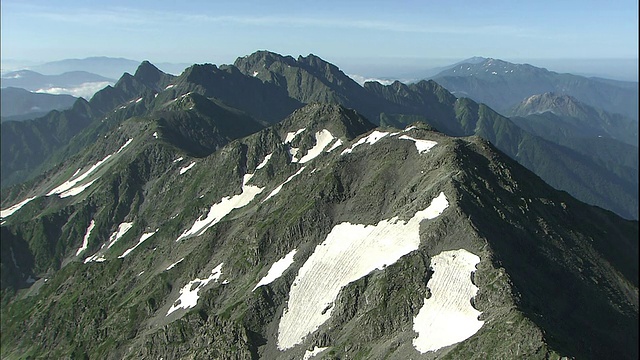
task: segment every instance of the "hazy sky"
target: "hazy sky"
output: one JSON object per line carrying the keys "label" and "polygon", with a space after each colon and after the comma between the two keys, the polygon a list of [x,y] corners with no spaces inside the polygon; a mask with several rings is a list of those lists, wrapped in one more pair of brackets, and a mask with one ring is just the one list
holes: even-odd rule
{"label": "hazy sky", "polygon": [[510,61],[544,59],[638,59],[638,0],[582,1],[455,0],[411,1],[230,1],[199,0],[183,1],[31,1],[1,0],[1,53],[3,61],[16,60],[38,62],[95,56],[123,57],[137,60],[148,59],[153,62],[210,63],[231,63],[238,57],[263,49],[294,56],[312,53],[339,65],[355,64],[376,66],[391,63],[399,59],[406,63],[421,62],[444,65],[473,56],[493,57]]}

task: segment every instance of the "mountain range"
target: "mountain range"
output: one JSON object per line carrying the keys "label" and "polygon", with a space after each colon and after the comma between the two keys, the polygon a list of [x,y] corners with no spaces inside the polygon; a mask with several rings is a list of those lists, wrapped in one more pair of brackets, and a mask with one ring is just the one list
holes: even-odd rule
{"label": "mountain range", "polygon": [[[163,358],[208,357],[231,358],[309,358],[314,354],[331,357],[402,358],[502,358],[519,357],[634,358],[637,354],[637,224],[558,192],[480,138],[450,138],[419,123],[404,130],[377,128],[354,111],[335,105],[312,104],[301,108],[280,123],[233,141],[204,157],[191,157],[162,118],[136,117],[123,121],[105,137],[31,186],[28,200],[3,213],[3,355],[103,358]],[[455,332],[447,332],[442,308],[459,317]],[[219,141],[205,137],[212,149]],[[191,107],[189,99],[179,106]]]}
{"label": "mountain range", "polygon": [[54,94],[63,94],[90,99],[93,94],[106,86],[114,83],[114,80],[96,74],[83,71],[74,71],[53,75],[46,75],[30,70],[21,70],[7,73],[2,76],[2,87],[7,88],[11,87],[24,89],[32,92]]}
{"label": "mountain range", "polygon": [[[89,102],[78,103],[70,110],[50,115],[32,122],[2,127],[2,173],[3,187],[32,178],[82,147],[74,145],[63,150],[69,140],[93,121],[95,128],[105,129],[106,125],[128,117],[162,109],[171,101],[187,93],[198,94],[244,113],[262,124],[273,124],[304,104],[316,102],[330,102],[354,109],[375,124],[403,127],[416,121],[426,122],[446,134],[454,136],[466,136],[476,134],[490,141],[501,150],[537,174],[554,187],[567,191],[583,201],[609,209],[625,217],[637,219],[638,214],[637,197],[638,179],[633,167],[618,168],[618,164],[603,164],[597,156],[584,153],[528,132],[483,104],[479,104],[468,98],[457,98],[434,81],[424,81],[408,85],[398,82],[385,86],[371,81],[362,87],[334,66],[313,55],[296,59],[260,50],[250,56],[239,58],[234,65],[215,66],[211,64],[193,65],[177,77],[163,73],[146,61],[133,76],[126,73],[116,84],[97,93]],[[621,149],[615,145],[611,148],[601,141],[598,146],[615,157]],[[50,139],[41,134],[53,132],[60,135]],[[91,141],[101,135],[93,132],[85,141]],[[61,130],[52,130],[53,123],[65,128]],[[132,103],[112,108],[125,100]],[[91,119],[100,119],[100,125]],[[60,117],[68,119],[60,123]],[[172,86],[165,89],[170,81]]]}
{"label": "mountain range", "polygon": [[[29,66],[27,69],[49,75],[54,75],[74,71],[83,71],[98,74],[104,77],[115,79],[119,78],[125,72],[133,73],[141,62],[139,61],[130,59],[100,56],[96,57],[91,57],[80,59],[66,59]],[[192,64],[180,63],[172,63],[165,62],[154,64],[165,72],[172,74],[179,74],[187,67]]]}
{"label": "mountain range", "polygon": [[57,95],[53,94],[34,93],[24,89],[8,87],[0,89],[0,114],[2,121],[17,120],[17,121],[41,117],[53,110],[64,110],[70,108],[77,99],[73,96],[61,94]]}
{"label": "mountain range", "polygon": [[502,114],[508,114],[512,107],[531,96],[550,92],[569,95],[586,104],[613,113],[618,113],[638,121],[638,83],[585,77],[566,73],[562,74],[525,64],[514,64],[497,59],[488,58],[481,62],[476,61],[460,64],[430,77],[458,97],[468,97],[478,102],[484,103]]}
{"label": "mountain range", "polygon": [[[239,59],[232,65],[193,64],[179,76],[168,75],[147,61],[89,99],[77,99],[73,107],[35,120],[2,123],[2,203],[1,224],[2,358],[154,358],[289,359],[293,358],[442,359],[530,358],[631,359],[638,358],[638,222],[575,199],[571,191],[618,206],[615,211],[637,219],[637,184],[622,163],[610,164],[583,147],[562,145],[533,133],[542,127],[527,118],[552,104],[574,103],[550,93],[520,108],[523,122],[532,122],[529,131],[483,104],[455,96],[435,82],[358,85],[335,66],[313,55],[296,59],[262,51]],[[611,157],[629,145],[592,124],[595,137]],[[553,178],[572,191],[556,190]]]}

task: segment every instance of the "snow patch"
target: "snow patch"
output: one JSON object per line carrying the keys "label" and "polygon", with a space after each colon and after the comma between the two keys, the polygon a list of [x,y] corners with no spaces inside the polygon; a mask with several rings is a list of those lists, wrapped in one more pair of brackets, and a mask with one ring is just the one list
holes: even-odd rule
{"label": "snow patch", "polygon": [[296,136],[303,132],[307,128],[302,128],[294,132],[291,132],[287,133],[284,142],[284,144],[290,143]]}
{"label": "snow patch", "polygon": [[123,144],[116,153],[116,154],[119,153],[125,149],[133,140],[133,138],[131,138],[127,140],[124,145]]}
{"label": "snow patch", "polygon": [[303,360],[308,360],[319,354],[329,348],[327,347],[315,347],[311,350],[306,350],[304,356],[303,355]]}
{"label": "snow patch", "polygon": [[472,283],[470,274],[476,270],[476,265],[481,261],[478,256],[464,249],[443,252],[431,258],[431,267],[434,272],[427,285],[431,292],[431,297],[425,300],[423,306],[414,320],[413,329],[419,334],[413,341],[414,347],[421,353],[432,351],[466,340],[473,335],[482,327],[484,322],[477,319],[481,312],[476,310],[471,304],[472,298],[477,294],[478,288]]}
{"label": "snow patch", "polygon": [[299,159],[296,158],[296,156],[299,150],[299,148],[290,147],[288,151],[292,158],[291,162],[299,162]]}
{"label": "snow patch", "polygon": [[312,148],[308,150],[307,154],[298,161],[300,163],[305,163],[310,161],[319,156],[322,152],[335,138],[328,130],[324,129],[315,134],[316,144]]}
{"label": "snow patch", "polygon": [[36,198],[35,196],[26,199],[6,209],[2,210],[0,210],[0,216],[1,218],[5,218],[13,214],[14,213],[29,202]]}
{"label": "snow patch", "polygon": [[267,154],[262,162],[258,165],[257,164],[256,170],[258,170],[264,167],[268,162],[272,156],[273,154],[271,153],[269,154]]}
{"label": "snow patch", "polygon": [[180,289],[180,296],[173,304],[168,311],[166,315],[167,316],[178,309],[182,308],[187,309],[195,307],[199,297],[198,292],[210,282],[212,281],[217,282],[221,275],[221,271],[223,264],[223,262],[211,271],[209,277],[202,279],[197,278],[187,283],[184,287]]}
{"label": "snow patch", "polygon": [[[51,196],[55,194],[62,194],[74,188],[77,184],[81,182],[87,178],[97,170],[107,161],[114,155],[119,153],[127,147],[134,139],[129,139],[121,147],[116,153],[107,155],[107,156],[92,166],[85,172],[81,175],[76,177],[78,171],[68,180],[57,187],[51,190],[46,196]],[[76,194],[82,191],[97,179],[94,179],[91,183],[81,186],[74,190],[61,197],[71,196]]]}
{"label": "snow patch", "polygon": [[260,73],[258,71],[254,71],[252,76],[255,77]]}
{"label": "snow patch", "polygon": [[78,256],[84,251],[88,248],[88,244],[90,235],[95,226],[95,220],[92,219],[88,227],[84,236],[82,246],[77,250],[76,255],[77,256]]}
{"label": "snow patch", "polygon": [[378,141],[389,134],[389,132],[383,132],[376,130],[367,136],[362,138],[355,143],[350,147],[344,150],[341,154],[342,155],[346,154],[347,153],[351,153],[355,147],[367,143],[371,145],[375,144]]}
{"label": "snow patch", "polygon": [[343,143],[341,139],[337,139],[334,143],[326,152],[329,153],[339,147],[343,145]]}
{"label": "snow patch", "polygon": [[294,260],[294,256],[297,251],[296,248],[290,252],[283,258],[275,262],[271,267],[268,272],[258,283],[252,290],[253,291],[260,286],[269,284],[278,278],[293,264]]}
{"label": "snow patch", "polygon": [[176,85],[172,84],[170,84],[166,86],[164,90],[167,90],[172,88]]}
{"label": "snow patch", "polygon": [[417,151],[420,153],[428,152],[431,148],[438,144],[436,143],[438,142],[428,140],[416,139],[412,137],[410,137],[406,135],[403,135],[398,138],[413,141],[415,144]]}
{"label": "snow patch", "polygon": [[132,247],[133,248],[128,249],[121,255],[117,258],[123,258],[125,257],[140,245],[146,240],[155,234],[158,230],[157,228],[156,230],[150,233],[144,233],[140,238],[137,244]]}
{"label": "snow patch", "polygon": [[182,258],[176,262],[172,264],[164,270],[166,270],[166,271],[170,270],[176,266],[177,265],[185,259],[183,258]]}
{"label": "snow patch", "polygon": [[59,195],[60,198],[64,198],[66,197],[78,195],[90,186],[96,181],[99,179],[93,179],[93,180],[85,184],[74,187],[60,194]]}
{"label": "snow patch", "polygon": [[315,331],[330,318],[334,302],[341,288],[377,269],[381,270],[394,263],[403,256],[417,249],[420,243],[419,230],[422,220],[437,218],[449,205],[444,193],[440,193],[425,210],[416,212],[412,218],[405,222],[396,217],[380,221],[375,225],[352,224],[347,222],[336,225],[322,243],[318,245],[299,271],[290,289],[288,305],[280,319],[277,342],[277,347],[281,350],[285,350],[302,342],[307,335]]}
{"label": "snow patch", "polygon": [[233,210],[243,207],[250,203],[257,195],[261,193],[264,189],[253,185],[246,185],[253,175],[254,174],[245,174],[243,177],[243,181],[241,194],[222,198],[220,202],[212,205],[205,219],[201,220],[197,219],[192,226],[191,229],[185,230],[175,241],[179,241],[187,238],[201,235],[208,229],[216,224]]}
{"label": "snow patch", "polygon": [[174,160],[173,159],[173,163],[179,162],[183,160],[183,157],[180,157]]}
{"label": "snow patch", "polygon": [[300,174],[305,168],[306,167],[301,167],[296,173],[292,175],[286,180],[272,191],[262,202],[263,203],[280,192],[283,186],[289,182],[294,178]]}
{"label": "snow patch", "polygon": [[195,166],[196,162],[192,162],[187,166],[181,168],[179,172],[180,174],[181,175],[185,173],[189,170],[194,166]]}
{"label": "snow patch", "polygon": [[152,136],[157,139],[158,139],[158,132],[156,132],[158,131],[154,132]]}
{"label": "snow patch", "polygon": [[133,224],[132,222],[130,223],[123,222],[118,226],[118,230],[111,235],[108,242],[107,249],[111,248],[114,244],[132,228]]}

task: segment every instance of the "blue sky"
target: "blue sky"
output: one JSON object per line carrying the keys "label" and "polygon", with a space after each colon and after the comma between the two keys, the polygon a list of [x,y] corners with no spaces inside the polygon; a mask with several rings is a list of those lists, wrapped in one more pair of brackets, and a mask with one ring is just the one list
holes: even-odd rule
{"label": "blue sky", "polygon": [[543,62],[550,59],[596,59],[604,65],[604,59],[638,59],[638,2],[627,0],[597,1],[518,1],[514,0],[450,1],[213,1],[27,1],[1,0],[1,54],[4,63],[13,60],[39,62],[95,56],[123,57],[137,60],[148,59],[153,62],[210,63],[232,63],[235,58],[263,49],[294,56],[312,53],[339,65],[375,68],[397,64],[409,66],[420,65],[444,65],[473,56],[493,57],[511,61]]}

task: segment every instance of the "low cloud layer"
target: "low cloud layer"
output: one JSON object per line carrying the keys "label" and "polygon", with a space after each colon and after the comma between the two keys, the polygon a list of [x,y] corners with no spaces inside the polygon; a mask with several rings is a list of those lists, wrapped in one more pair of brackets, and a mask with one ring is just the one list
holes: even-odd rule
{"label": "low cloud layer", "polygon": [[55,94],[66,94],[71,95],[77,97],[82,97],[88,100],[97,92],[102,89],[109,85],[114,85],[110,82],[89,82],[87,83],[83,83],[76,87],[65,88],[61,87],[55,87],[43,89],[39,89],[34,92],[40,93]]}

